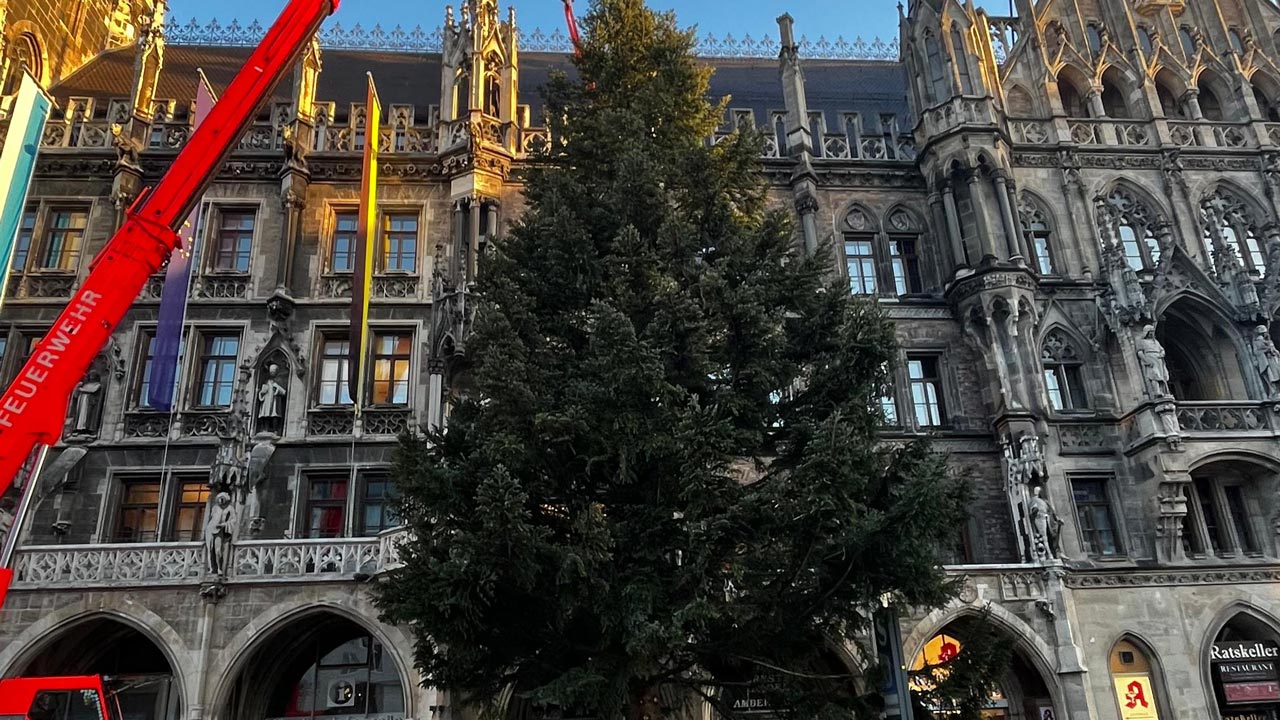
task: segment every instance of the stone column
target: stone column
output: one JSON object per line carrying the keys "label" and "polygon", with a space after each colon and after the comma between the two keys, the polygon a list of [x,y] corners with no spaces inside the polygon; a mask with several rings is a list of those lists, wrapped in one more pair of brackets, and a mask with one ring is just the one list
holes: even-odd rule
{"label": "stone column", "polygon": [[1001,214],[1001,218],[1006,238],[1006,243],[1010,260],[1015,262],[1023,260],[1023,255],[1020,248],[1019,234],[1009,199],[1009,194],[1006,174],[1002,171],[997,171],[993,176],[994,187]]}
{"label": "stone column", "polygon": [[466,199],[459,199],[454,202],[454,256],[452,264],[453,278],[458,287],[464,285],[468,260],[466,256],[467,248],[466,236],[467,232],[467,224]]}
{"label": "stone column", "polygon": [[970,201],[972,205],[982,257],[981,261],[985,263],[988,259],[996,260],[998,257],[984,207],[981,201],[981,188],[977,172],[970,172],[967,179],[970,195]]}
{"label": "stone column", "polygon": [[480,237],[479,233],[482,208],[480,198],[473,198],[470,203],[469,225],[466,240],[468,244],[468,250],[465,282],[469,284],[476,281],[478,270],[478,257],[480,245]]}
{"label": "stone column", "polygon": [[301,231],[301,216],[305,203],[307,180],[293,173],[288,173],[282,181],[281,203],[283,212],[283,218],[276,276],[276,289],[292,295],[293,269],[298,239]]}
{"label": "stone column", "polygon": [[430,361],[429,368],[429,378],[427,422],[429,430],[434,431],[440,430],[443,425],[443,381],[445,369],[444,362],[441,358],[435,358]]}
{"label": "stone column", "polygon": [[969,265],[964,246],[962,230],[959,223],[958,214],[952,185],[949,180],[943,187],[942,195],[947,231],[951,246],[956,268],[965,268]]}

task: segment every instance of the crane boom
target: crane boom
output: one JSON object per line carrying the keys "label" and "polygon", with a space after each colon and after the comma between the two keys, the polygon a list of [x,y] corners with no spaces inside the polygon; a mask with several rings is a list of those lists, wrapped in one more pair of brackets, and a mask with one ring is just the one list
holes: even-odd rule
{"label": "crane boom", "polygon": [[291,71],[325,18],[336,10],[340,0],[291,0],[158,183],[136,199],[123,224],[92,262],[87,277],[0,399],[0,495],[6,491],[36,444],[52,445],[60,438],[71,393],[153,273],[181,243],[177,231],[275,87]]}

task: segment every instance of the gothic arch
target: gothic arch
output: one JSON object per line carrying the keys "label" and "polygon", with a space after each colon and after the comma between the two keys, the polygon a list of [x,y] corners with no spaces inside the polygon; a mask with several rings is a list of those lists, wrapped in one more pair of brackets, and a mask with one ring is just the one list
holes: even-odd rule
{"label": "gothic arch", "polygon": [[405,717],[417,717],[425,714],[426,708],[418,708],[415,693],[419,685],[411,663],[406,661],[405,651],[412,652],[412,643],[400,631],[369,620],[377,614],[367,602],[353,601],[348,593],[334,599],[317,602],[302,600],[274,605],[246,623],[210,661],[206,673],[216,684],[207,688],[213,720],[227,720],[226,707],[240,676],[252,662],[255,654],[290,626],[313,616],[331,615],[350,622],[366,631],[388,651],[400,677],[405,698]]}
{"label": "gothic arch", "polygon": [[1243,400],[1253,395],[1256,382],[1252,381],[1247,345],[1231,317],[1218,303],[1195,291],[1185,289],[1161,300],[1161,308],[1155,313],[1157,337],[1165,348],[1171,391],[1180,400]]}
{"label": "gothic arch", "polygon": [[[49,87],[50,83],[49,62],[48,53],[37,26],[25,19],[12,24],[7,32],[15,58],[19,60],[12,72],[20,70],[22,62],[26,62],[32,74],[42,87]],[[16,83],[14,83],[12,91],[16,91]]]}
{"label": "gothic arch", "polygon": [[1157,224],[1167,222],[1171,216],[1169,210],[1160,199],[1161,193],[1150,189],[1145,184],[1128,177],[1118,176],[1103,183],[1098,195],[1107,199],[1117,192],[1127,194],[1151,215],[1150,222]]}
{"label": "gothic arch", "polygon": [[855,201],[846,205],[839,213],[837,221],[837,233],[849,232],[874,234],[879,232],[881,228],[879,220],[879,215],[866,205],[860,202]]}
{"label": "gothic arch", "polygon": [[0,677],[13,677],[77,629],[101,622],[112,622],[135,632],[155,647],[168,664],[178,696],[178,705],[180,709],[193,701],[190,691],[198,681],[193,663],[188,661],[189,653],[185,643],[169,623],[150,610],[135,602],[111,602],[111,609],[88,609],[89,601],[83,600],[48,614],[29,626],[4,649],[0,651]]}
{"label": "gothic arch", "polygon": [[1200,643],[1196,648],[1198,655],[1206,705],[1211,713],[1216,714],[1219,707],[1213,677],[1212,664],[1210,660],[1210,648],[1226,627],[1237,620],[1253,625],[1271,641],[1280,644],[1280,619],[1250,602],[1242,600],[1235,600],[1222,608],[1208,625]]}
{"label": "gothic arch", "polygon": [[1232,121],[1240,119],[1241,114],[1237,94],[1230,84],[1214,68],[1202,67],[1194,75],[1194,83],[1199,92],[1199,102],[1203,119],[1210,121]]}
{"label": "gothic arch", "polygon": [[1240,447],[1228,449],[1212,449],[1188,464],[1188,472],[1194,472],[1209,465],[1221,462],[1240,462],[1259,466],[1271,472],[1280,473],[1280,456],[1275,456],[1253,448]]}
{"label": "gothic arch", "polygon": [[889,208],[884,214],[881,226],[888,232],[911,233],[923,233],[927,227],[922,218],[916,211],[901,203],[897,203]]}
{"label": "gothic arch", "polygon": [[[1122,643],[1129,643],[1144,655],[1144,659],[1150,666],[1149,673],[1150,681],[1155,693],[1156,708],[1163,717],[1172,717],[1168,696],[1169,692],[1163,665],[1153,645],[1140,635],[1132,631],[1127,631],[1122,633],[1113,641],[1108,650],[1108,661]],[[1113,669],[1109,676],[1114,673]]]}
{"label": "gothic arch", "polygon": [[1112,63],[1107,65],[1097,74],[1098,82],[1102,87],[1101,98],[1107,117],[1114,119],[1131,119],[1140,117],[1139,109],[1141,105],[1141,83],[1124,66]]}
{"label": "gothic arch", "polygon": [[1043,323],[1036,339],[1037,348],[1043,351],[1046,342],[1053,333],[1060,333],[1083,361],[1093,357],[1093,346],[1074,325],[1063,319],[1055,311],[1053,320]]}
{"label": "gothic arch", "polygon": [[1006,112],[1010,117],[1023,118],[1039,116],[1035,96],[1022,86],[1015,84],[1008,89],[1005,94],[1005,106]]}
{"label": "gothic arch", "polygon": [[1186,79],[1178,72],[1167,67],[1162,67],[1153,74],[1153,82],[1163,115],[1168,119],[1176,120],[1188,118],[1183,102],[1188,86]]}
{"label": "gothic arch", "polygon": [[1263,121],[1280,121],[1280,79],[1268,71],[1258,67],[1249,75],[1248,80]]}
{"label": "gothic arch", "polygon": [[908,662],[922,651],[928,641],[956,621],[968,618],[981,617],[985,610],[987,619],[1012,638],[1016,647],[1040,676],[1048,690],[1053,705],[1060,713],[1065,711],[1065,701],[1058,679],[1057,655],[1042,637],[1022,619],[998,603],[988,602],[984,605],[972,604],[962,604],[957,600],[953,600],[950,606],[934,610],[922,619],[902,641],[904,660]]}
{"label": "gothic arch", "polygon": [[1056,84],[1060,102],[1064,112],[1068,117],[1081,118],[1091,117],[1091,111],[1087,100],[1089,91],[1092,85],[1089,73],[1071,63],[1065,63],[1057,72],[1055,76]]}

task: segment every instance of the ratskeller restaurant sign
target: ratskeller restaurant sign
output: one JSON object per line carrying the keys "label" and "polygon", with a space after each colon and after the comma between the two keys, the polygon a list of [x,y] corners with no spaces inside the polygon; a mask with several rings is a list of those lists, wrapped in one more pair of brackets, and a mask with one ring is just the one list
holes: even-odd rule
{"label": "ratskeller restaurant sign", "polygon": [[[1280,659],[1280,649],[1270,642],[1250,641],[1228,641],[1214,643],[1211,648],[1210,657],[1225,700],[1228,705],[1268,704],[1280,701],[1280,676],[1277,672],[1277,663]],[[1233,719],[1246,720],[1252,715],[1269,718],[1271,714],[1243,713],[1236,712],[1225,716]]]}

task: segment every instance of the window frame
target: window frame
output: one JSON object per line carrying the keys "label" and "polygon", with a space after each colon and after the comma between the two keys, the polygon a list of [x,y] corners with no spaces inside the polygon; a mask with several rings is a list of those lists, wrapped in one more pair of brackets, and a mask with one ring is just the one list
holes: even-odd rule
{"label": "window frame", "polygon": [[[873,233],[845,232],[843,242],[846,275],[849,281],[850,291],[854,295],[873,298],[877,296],[880,284],[878,276],[877,235]],[[869,279],[871,287],[868,292],[854,292],[854,276],[850,268],[850,261],[855,258],[859,260],[859,271],[858,278],[861,282],[862,289],[867,290],[866,283]],[[849,251],[852,244],[867,244],[868,254],[857,254],[851,255]],[[865,274],[869,268],[870,274]]]}
{"label": "window frame", "polygon": [[[1254,517],[1249,478],[1224,478],[1193,474],[1187,499],[1188,510],[1183,526],[1184,540],[1188,533],[1187,521],[1193,521],[1190,529],[1194,534],[1187,555],[1193,559],[1238,558],[1263,558],[1268,556],[1263,543],[1263,534],[1258,533]],[[1228,489],[1237,490],[1243,516],[1237,519]],[[1212,526],[1203,504],[1202,489],[1212,503]],[[1215,534],[1218,547],[1214,544]]]}
{"label": "window frame", "polygon": [[[1121,513],[1117,511],[1116,479],[1114,474],[1084,473],[1067,473],[1067,481],[1076,523],[1077,534],[1081,550],[1089,559],[1109,561],[1126,559],[1128,554],[1125,539]],[[1090,521],[1090,527],[1086,529],[1085,516],[1088,509],[1101,508],[1112,532],[1115,552],[1110,554],[1101,551],[1092,537],[1101,533]],[[1099,487],[1101,499],[1082,504],[1077,489],[1079,483],[1096,483]]]}
{"label": "window frame", "polygon": [[[352,535],[358,537],[375,537],[402,524],[398,518],[393,519],[395,510],[391,507],[398,498],[398,492],[394,481],[388,471],[375,469],[368,469],[363,472],[357,472],[357,489],[354,515],[359,515],[352,518]],[[370,532],[370,527],[367,522],[367,512],[370,505],[369,487],[375,483],[383,486],[384,494],[378,498],[377,505],[381,507],[381,523],[376,530]]]}
{"label": "window frame", "polygon": [[[240,360],[244,350],[243,329],[238,327],[199,327],[193,345],[199,351],[194,353],[190,362],[194,363],[189,381],[189,409],[203,411],[229,411],[234,403]],[[230,357],[231,379],[224,381],[228,384],[230,396],[226,404],[203,404],[206,369],[206,363],[215,357],[224,363]],[[236,353],[234,357],[227,355],[211,355],[208,348],[214,338],[235,337]],[[216,378],[212,381],[215,391],[224,384],[223,380]]]}
{"label": "window frame", "polygon": [[[350,466],[314,466],[299,470],[298,492],[294,494],[296,526],[293,533],[293,537],[313,539],[352,539],[376,537],[384,532],[403,526],[397,519],[373,533],[366,524],[365,509],[368,503],[369,486],[373,483],[384,483],[387,491],[384,497],[378,499],[383,508],[383,518],[387,518],[388,504],[398,496],[391,473],[391,468],[386,465],[356,465],[354,469]],[[329,499],[322,500],[322,507],[341,508],[342,514],[341,528],[337,535],[311,538],[312,485],[314,481],[346,483],[346,495],[341,501]]]}
{"label": "window frame", "polygon": [[[209,207],[210,219],[205,223],[204,268],[204,273],[211,275],[246,276],[253,274],[254,251],[260,241],[258,235],[260,226],[261,204],[256,202],[240,202],[228,200],[213,204]],[[235,261],[233,267],[221,267],[221,262],[224,254],[222,246],[223,233],[227,230],[226,218],[231,215],[251,217],[251,226],[248,230],[248,246],[244,251],[246,264],[243,270],[239,268],[239,258],[241,251],[238,246],[232,251],[231,256]],[[233,229],[243,231],[244,227]]]}
{"label": "window frame", "polygon": [[[354,273],[357,259],[357,252],[359,225],[359,211],[357,207],[340,206],[331,208],[330,213],[331,226],[329,230],[324,259],[324,268],[323,273],[327,275],[350,275]],[[337,250],[337,243],[340,236],[345,236],[349,233],[347,254],[349,258],[349,267],[345,269],[340,269],[336,266]],[[354,224],[349,231],[343,229],[342,224],[344,218],[354,216]]]}
{"label": "window frame", "polygon": [[[367,407],[386,408],[406,408],[411,406],[414,398],[415,354],[414,350],[418,342],[416,328],[409,326],[398,326],[390,325],[385,327],[373,326],[369,328],[370,338],[368,357],[362,359],[367,372],[363,393]],[[392,372],[389,376],[388,385],[388,396],[392,396],[397,382],[394,376],[395,364],[402,361],[406,363],[404,382],[405,398],[403,402],[386,401],[380,402],[375,401],[377,384],[377,371],[379,358],[389,358],[392,363]],[[405,353],[394,352],[381,356],[378,351],[378,339],[388,336],[407,336],[409,343],[408,349]]]}
{"label": "window frame", "polygon": [[[330,470],[304,473],[302,487],[300,533],[294,535],[306,539],[338,539],[350,537],[351,513],[352,479],[350,473]],[[316,509],[335,508],[341,510],[341,522],[336,535],[312,535],[312,510]],[[342,499],[325,498],[317,500],[314,496],[314,486],[319,483],[341,483],[344,487]]]}
{"label": "window frame", "polygon": [[[350,341],[346,333],[334,328],[317,328],[314,333],[317,338],[314,363],[315,377],[312,388],[312,407],[329,409],[350,408],[356,404],[351,396],[349,383]],[[339,393],[345,388],[348,402],[339,402],[329,403],[324,401],[325,375],[325,366],[330,359],[338,364],[336,384],[334,388],[335,401],[340,399]],[[326,347],[330,342],[345,345],[345,353],[326,355]]]}
{"label": "window frame", "polygon": [[39,203],[32,203],[25,207],[21,216],[10,263],[10,275],[21,275],[26,273],[32,257],[37,256],[32,251],[36,249],[39,237],[38,230],[41,209]]}
{"label": "window frame", "polygon": [[[78,273],[85,254],[90,224],[92,219],[93,206],[92,202],[63,199],[51,199],[40,204],[35,225],[31,228],[33,233],[26,260],[26,268],[23,272],[71,275]],[[79,233],[75,248],[70,254],[74,259],[70,262],[71,267],[62,267],[60,262],[56,265],[50,265],[48,256],[52,249],[52,234],[59,231],[69,233]],[[83,213],[84,223],[82,227],[57,228],[53,222],[54,216],[61,213]],[[64,244],[59,253],[59,259],[64,258],[68,254]]]}
{"label": "window frame", "polygon": [[[114,499],[110,506],[110,525],[105,535],[107,544],[137,544],[162,542],[162,530],[164,526],[165,472],[157,470],[151,471],[140,470],[120,473],[112,476]],[[129,494],[129,485],[155,484],[155,520],[152,539],[122,539],[122,526],[126,509],[150,508],[150,504],[140,503],[126,503]]]}
{"label": "window frame", "polygon": [[[913,349],[906,353],[904,366],[906,371],[908,395],[910,402],[912,426],[919,432],[935,431],[949,429],[951,420],[948,410],[949,400],[946,395],[948,384],[945,380],[946,368],[942,353]],[[934,397],[938,422],[923,423],[920,418],[920,403],[917,402],[915,389],[917,384],[928,385],[933,384]],[[912,362],[927,362],[934,363],[934,375],[929,376],[921,365],[921,378],[912,377]],[[926,397],[925,407],[931,406]]]}
{"label": "window frame", "polygon": [[[887,252],[890,270],[893,280],[893,292],[896,297],[905,298],[922,295],[925,290],[925,282],[922,268],[921,235],[913,233],[890,233],[887,239]],[[911,254],[901,253],[902,243],[909,243],[912,249]],[[913,278],[915,285],[911,286]],[[899,271],[901,266],[901,278]]]}
{"label": "window frame", "polygon": [[[378,244],[375,255],[375,273],[381,275],[414,277],[419,275],[423,259],[422,252],[423,221],[421,208],[403,208],[389,207],[380,209],[378,217]],[[393,233],[399,234],[401,241],[408,232],[403,230],[394,231],[391,227],[393,218],[410,218],[414,221],[413,239],[412,237],[413,264],[411,269],[391,269],[389,261],[391,254],[390,239]],[[403,259],[404,255],[401,251],[397,256]]]}
{"label": "window frame", "polygon": [[[210,485],[208,477],[201,477],[194,475],[174,475],[170,472],[167,477],[170,497],[170,510],[166,524],[164,537],[170,542],[199,542],[203,540],[203,529],[209,514],[210,507],[217,494]],[[179,538],[179,530],[177,526],[182,516],[183,509],[189,507],[199,507],[190,538],[184,540]],[[189,485],[199,485],[203,487],[202,493],[204,501],[202,505],[184,502],[184,488]]]}

